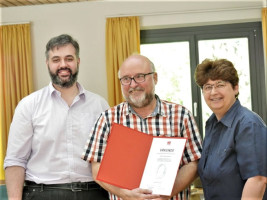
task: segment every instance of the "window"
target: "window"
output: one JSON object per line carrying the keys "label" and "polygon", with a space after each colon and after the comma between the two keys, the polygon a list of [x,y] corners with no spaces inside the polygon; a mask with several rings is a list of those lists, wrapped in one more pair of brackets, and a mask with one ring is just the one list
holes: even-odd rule
{"label": "window", "polygon": [[[171,43],[165,43],[141,45],[141,53],[149,57],[154,64],[158,73],[158,82],[155,91],[158,96],[163,99],[181,104],[185,106],[190,110],[192,110],[191,80],[190,68],[189,49],[189,42],[173,42]],[[182,94],[188,94],[186,95],[180,95]],[[181,52],[180,50],[184,50]]]}
{"label": "window", "polygon": [[225,58],[233,62],[238,72],[240,80],[239,84],[240,88],[240,93],[239,97],[241,104],[258,113],[265,122],[267,118],[266,105],[266,90],[264,80],[264,70],[263,51],[261,29],[261,22],[248,23],[210,26],[183,28],[160,29],[154,30],[141,30],[141,54],[147,56],[154,62],[159,78],[158,84],[156,87],[156,93],[163,99],[169,100],[186,106],[194,115],[196,119],[203,136],[205,123],[211,113],[203,99],[202,93],[194,81],[194,71],[198,63],[202,62],[206,58]]}

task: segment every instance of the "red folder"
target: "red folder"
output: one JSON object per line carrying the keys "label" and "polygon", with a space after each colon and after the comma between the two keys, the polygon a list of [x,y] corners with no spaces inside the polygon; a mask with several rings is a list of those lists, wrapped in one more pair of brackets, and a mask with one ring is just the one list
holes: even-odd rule
{"label": "red folder", "polygon": [[139,188],[140,184],[146,163],[150,149],[153,140],[153,136],[141,132],[124,126],[119,124],[114,123],[111,128],[110,136],[109,136],[106,149],[102,160],[98,174],[96,179],[122,188],[129,189]]}

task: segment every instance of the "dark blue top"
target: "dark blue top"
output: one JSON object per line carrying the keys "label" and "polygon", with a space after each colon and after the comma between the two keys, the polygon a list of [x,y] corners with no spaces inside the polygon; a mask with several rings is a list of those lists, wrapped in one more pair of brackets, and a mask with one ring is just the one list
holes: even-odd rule
{"label": "dark blue top", "polygon": [[[219,122],[213,113],[206,123],[205,136],[202,155],[198,165],[198,172],[203,185],[205,200],[216,200],[220,199],[234,200],[241,199],[243,188],[248,178],[253,177],[258,175],[263,176],[267,176],[267,129],[265,124],[261,118],[255,113],[242,106],[238,100],[237,100],[220,121]],[[267,193],[265,190],[265,196],[264,200],[267,199]]]}

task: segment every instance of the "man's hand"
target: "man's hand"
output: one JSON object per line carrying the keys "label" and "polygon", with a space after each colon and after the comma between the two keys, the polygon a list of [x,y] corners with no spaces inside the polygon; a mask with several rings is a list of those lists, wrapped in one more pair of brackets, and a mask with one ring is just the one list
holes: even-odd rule
{"label": "man's hand", "polygon": [[120,188],[116,186],[103,182],[96,180],[96,177],[98,173],[100,165],[100,163],[96,162],[91,162],[92,168],[92,172],[94,180],[101,186],[106,190],[115,195],[123,199],[124,200],[138,200],[155,199],[160,197],[160,195],[158,195],[152,194],[152,191],[147,189],[136,188],[131,190],[127,189]]}
{"label": "man's hand", "polygon": [[135,188],[137,189],[129,190],[125,189],[123,192],[123,196],[122,197],[123,200],[143,200],[152,199],[156,199],[160,197],[160,195],[152,194],[152,191],[147,189]]}

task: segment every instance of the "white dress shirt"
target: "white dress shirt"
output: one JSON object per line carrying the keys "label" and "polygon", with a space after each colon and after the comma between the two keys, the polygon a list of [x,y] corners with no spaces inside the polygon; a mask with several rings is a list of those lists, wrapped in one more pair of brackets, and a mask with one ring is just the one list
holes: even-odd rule
{"label": "white dress shirt", "polygon": [[109,107],[106,101],[100,96],[85,90],[79,83],[79,93],[75,98],[70,107],[61,97],[61,93],[54,88],[51,83],[42,89],[37,91],[22,99],[16,108],[10,128],[7,152],[3,167],[16,166],[20,166],[26,169],[26,175],[25,179],[39,183],[49,184],[93,181],[91,170],[91,164],[81,159],[83,149],[91,129],[101,112],[105,111]]}

